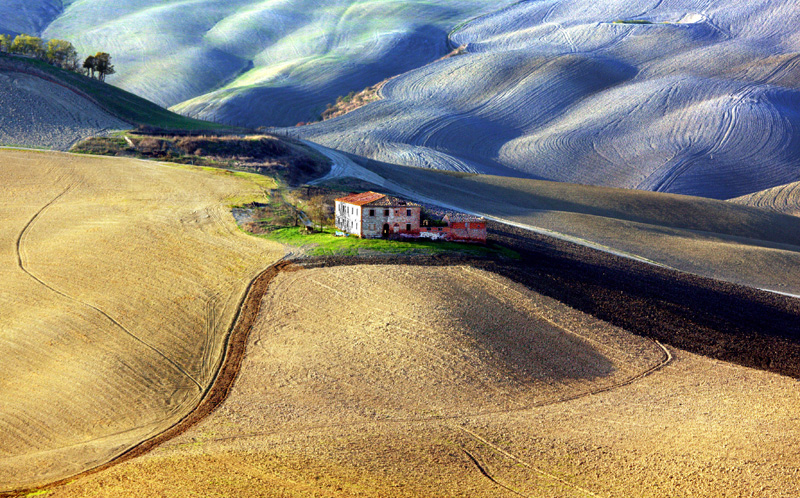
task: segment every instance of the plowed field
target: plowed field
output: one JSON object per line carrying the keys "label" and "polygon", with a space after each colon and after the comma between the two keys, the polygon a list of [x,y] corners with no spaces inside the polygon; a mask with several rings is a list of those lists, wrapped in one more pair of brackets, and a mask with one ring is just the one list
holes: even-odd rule
{"label": "plowed field", "polygon": [[0,338],[0,491],[34,486],[63,478],[103,463],[174,424],[196,406],[212,380],[221,359],[224,342],[247,285],[258,272],[282,255],[281,248],[239,233],[226,205],[232,196],[258,196],[263,192],[251,178],[218,171],[214,173],[148,162],[47,153],[4,150],[0,152]]}
{"label": "plowed field", "polygon": [[488,271],[466,266],[421,267],[356,265],[281,273],[270,285],[252,333],[241,372],[228,400],[204,422],[145,456],[52,490],[50,497],[130,496],[411,497],[761,496],[796,496],[800,458],[794,443],[799,436],[796,415],[800,402],[797,380],[696,355],[631,334]]}

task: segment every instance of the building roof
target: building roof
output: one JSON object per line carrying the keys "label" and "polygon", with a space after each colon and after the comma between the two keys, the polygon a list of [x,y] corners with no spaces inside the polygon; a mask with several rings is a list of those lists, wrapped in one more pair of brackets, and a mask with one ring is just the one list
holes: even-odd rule
{"label": "building roof", "polygon": [[444,216],[443,221],[450,222],[483,222],[486,220],[482,217],[460,213],[448,213]]}
{"label": "building roof", "polygon": [[370,191],[357,194],[352,194],[348,196],[336,199],[336,201],[359,206],[363,206],[367,205],[384,207],[411,206],[419,206],[417,203],[410,202],[394,197]]}
{"label": "building roof", "polygon": [[352,194],[348,196],[336,199],[336,201],[345,203],[350,204],[361,206],[374,202],[382,198],[387,197],[383,194],[370,191],[357,194]]}

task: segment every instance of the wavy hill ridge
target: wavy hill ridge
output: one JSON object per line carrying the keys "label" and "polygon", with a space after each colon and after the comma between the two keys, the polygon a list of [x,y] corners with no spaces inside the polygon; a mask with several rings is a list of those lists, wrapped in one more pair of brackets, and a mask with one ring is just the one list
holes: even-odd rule
{"label": "wavy hill ridge", "polygon": [[34,35],[39,33],[63,11],[63,5],[70,1],[50,0],[5,0],[0,7],[0,33],[18,34],[22,33]]}
{"label": "wavy hill ridge", "polygon": [[424,65],[447,53],[447,30],[464,19],[497,7],[476,1],[404,2],[392,0],[369,1],[339,0],[322,4],[308,0],[283,1],[237,0],[218,2],[210,0],[164,1],[75,0],[46,30],[44,36],[68,39],[83,53],[103,49],[114,55],[118,74],[109,81],[155,102],[194,117],[248,126],[289,125],[314,119],[338,96],[378,82],[385,78]]}
{"label": "wavy hill ridge", "polygon": [[793,27],[800,15],[793,2],[749,2],[676,0],[653,2],[631,1],[598,4],[584,0],[554,2],[521,2],[468,23],[451,34],[452,45],[467,45],[467,54],[437,62],[393,79],[383,88],[383,100],[339,118],[295,131],[302,137],[335,148],[392,163],[705,196],[726,199],[800,180],[800,142],[794,131],[800,126],[798,61],[800,42]]}

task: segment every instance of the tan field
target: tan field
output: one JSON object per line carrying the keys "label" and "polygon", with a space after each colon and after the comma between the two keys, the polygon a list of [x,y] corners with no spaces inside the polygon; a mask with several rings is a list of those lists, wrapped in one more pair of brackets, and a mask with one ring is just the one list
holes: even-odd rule
{"label": "tan field", "polygon": [[800,216],[800,182],[795,182],[775,187],[732,199],[730,201],[735,203],[758,207],[796,216]]}
{"label": "tan field", "polygon": [[377,497],[602,497],[724,496],[791,497],[800,492],[800,452],[794,443],[800,438],[798,381],[685,353],[628,333],[486,271],[465,267],[360,266],[282,272],[270,285],[249,342],[241,373],[227,401],[199,425],[142,457],[51,490],[52,497],[150,496]]}
{"label": "tan field", "polygon": [[0,358],[0,491],[32,487],[66,477],[104,463],[176,423],[196,406],[214,378],[232,320],[250,280],[261,270],[282,256],[281,248],[239,233],[227,206],[234,196],[259,198],[264,191],[256,179],[224,172],[211,172],[141,161],[2,149],[0,153],[0,281]]}

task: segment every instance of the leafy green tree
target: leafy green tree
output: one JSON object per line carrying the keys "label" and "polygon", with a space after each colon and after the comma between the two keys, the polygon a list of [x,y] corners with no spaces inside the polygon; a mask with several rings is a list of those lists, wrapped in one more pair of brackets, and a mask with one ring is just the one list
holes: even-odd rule
{"label": "leafy green tree", "polygon": [[94,69],[98,74],[100,81],[104,81],[106,76],[109,75],[114,74],[115,72],[114,66],[110,63],[111,57],[108,53],[102,52],[98,52],[94,57]]}
{"label": "leafy green tree", "polygon": [[45,47],[45,55],[48,62],[64,69],[72,70],[76,70],[78,66],[78,57],[77,52],[74,47],[70,42],[63,40],[51,39]]}
{"label": "leafy green tree", "polygon": [[95,69],[96,65],[95,57],[90,55],[83,62],[82,66],[86,71],[86,75],[94,78]]}
{"label": "leafy green tree", "polygon": [[11,45],[10,52],[39,58],[43,58],[45,52],[43,43],[41,38],[23,34],[19,34],[14,40]]}
{"label": "leafy green tree", "polygon": [[0,34],[0,52],[6,52],[6,53],[10,51],[12,40],[9,34]]}

